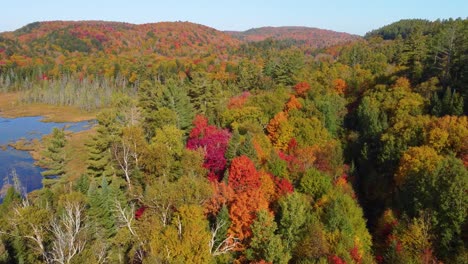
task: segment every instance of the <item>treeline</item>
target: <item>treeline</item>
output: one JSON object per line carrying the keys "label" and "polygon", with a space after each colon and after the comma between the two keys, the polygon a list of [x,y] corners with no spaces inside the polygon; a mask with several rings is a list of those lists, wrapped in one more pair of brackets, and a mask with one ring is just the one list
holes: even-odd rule
{"label": "treeline", "polygon": [[[47,147],[40,164],[48,168],[45,188],[23,197],[10,188],[0,208],[0,260],[9,263],[352,263],[465,263],[468,255],[466,246],[468,189],[468,121],[466,115],[466,86],[463,62],[468,51],[466,45],[457,41],[445,67],[434,67],[430,59],[435,50],[428,47],[442,35],[421,33],[417,21],[406,38],[387,40],[375,35],[364,40],[309,53],[296,47],[268,46],[268,42],[243,48],[236,60],[224,61],[208,57],[193,64],[176,60],[162,62],[153,68],[142,66],[128,82],[127,87],[134,85],[134,94],[123,91],[112,95],[109,107],[98,115],[96,130],[87,143],[87,162],[80,178],[72,178],[66,163],[66,136],[58,130],[44,143]],[[39,97],[55,89],[72,94],[79,89],[57,79],[28,90],[32,97]],[[443,21],[444,29],[457,28],[455,40],[467,29],[466,20]],[[63,99],[52,94],[44,97],[56,103]],[[48,177],[54,172],[60,177]]]}

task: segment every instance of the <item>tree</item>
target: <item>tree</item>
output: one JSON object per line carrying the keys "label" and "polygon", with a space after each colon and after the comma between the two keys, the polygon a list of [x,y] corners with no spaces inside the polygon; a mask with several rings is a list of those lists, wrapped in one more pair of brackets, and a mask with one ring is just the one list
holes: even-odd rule
{"label": "tree", "polygon": [[151,254],[158,259],[166,262],[183,263],[211,263],[212,257],[209,250],[210,233],[208,231],[208,222],[203,215],[203,209],[198,205],[182,205],[174,216],[171,225],[165,227],[160,234],[155,232],[150,243],[151,249]]}
{"label": "tree", "polygon": [[166,125],[172,124],[183,131],[188,131],[189,128],[194,115],[194,110],[190,101],[187,88],[184,85],[173,80],[169,80],[164,84],[160,83],[154,84],[147,82],[143,83],[139,92],[140,94],[140,105],[142,109],[143,123],[146,136],[149,140],[153,137],[156,129]]}
{"label": "tree", "polygon": [[278,202],[280,208],[278,214],[280,219],[279,222],[279,227],[278,231],[282,238],[284,246],[288,251],[292,251],[296,246],[305,231],[306,223],[308,214],[310,209],[306,198],[302,193],[295,192],[282,197]]}
{"label": "tree", "polygon": [[255,221],[256,213],[260,210],[268,210],[268,201],[264,197],[260,191],[256,190],[250,190],[252,191],[247,191],[236,194],[229,210],[230,219],[232,224],[229,229],[228,233],[234,237],[239,239],[240,242],[237,249],[244,249],[248,240],[252,236],[251,224]]}
{"label": "tree", "polygon": [[87,143],[88,151],[87,170],[87,174],[95,178],[102,177],[108,177],[114,175],[115,171],[114,165],[112,161],[112,145],[116,140],[120,134],[121,128],[117,122],[117,113],[111,110],[107,110],[99,113],[97,117],[98,124],[96,128],[96,134],[92,137],[91,141]]}
{"label": "tree", "polygon": [[285,149],[292,136],[293,128],[288,121],[288,116],[286,112],[280,112],[275,115],[273,119],[271,119],[266,128],[267,132],[268,132],[268,136],[271,142],[277,149],[281,150]]}
{"label": "tree", "polygon": [[272,215],[266,211],[262,210],[257,213],[257,217],[255,221],[252,225],[252,236],[250,244],[250,248],[246,250],[247,259],[254,261],[265,260],[272,263],[287,263],[291,259],[291,255],[284,246],[280,236],[281,235],[275,234],[277,229],[277,225]]}
{"label": "tree", "polygon": [[87,241],[83,234],[85,227],[83,221],[83,213],[84,209],[83,205],[76,201],[74,202],[69,202],[64,205],[64,212],[60,218],[52,221],[51,226],[51,231],[54,238],[52,242],[52,247],[50,253],[50,259],[54,262],[63,264],[72,262],[70,261],[83,250]]}
{"label": "tree", "polygon": [[432,229],[435,236],[434,242],[438,253],[445,258],[458,254],[463,243],[461,237],[463,226],[466,221],[468,212],[467,211],[468,198],[464,195],[468,187],[468,172],[459,159],[449,156],[440,161],[434,169],[422,169],[414,173],[411,178],[407,178],[399,193],[400,206],[409,217],[419,217],[424,212],[429,213]]}
{"label": "tree", "polygon": [[229,174],[228,183],[235,192],[238,193],[259,189],[261,184],[260,180],[260,176],[256,169],[254,164],[248,157],[244,156],[240,156],[233,159],[230,166],[229,170]]}
{"label": "tree", "polygon": [[48,169],[40,173],[46,178],[53,176],[59,177],[65,174],[66,152],[65,154],[64,148],[67,142],[65,135],[65,133],[63,129],[54,128],[52,132],[51,138],[47,141],[45,150],[42,154],[45,158],[38,162],[40,166],[46,167]]}
{"label": "tree", "polygon": [[301,97],[305,97],[306,94],[310,89],[311,88],[309,83],[305,82],[299,82],[293,87],[297,95]]}
{"label": "tree", "polygon": [[129,190],[132,191],[131,176],[134,170],[138,170],[140,165],[140,156],[144,149],[146,143],[144,138],[143,131],[140,127],[136,126],[130,126],[122,129],[122,135],[117,141],[112,144],[112,150],[113,158],[121,169],[124,174]]}
{"label": "tree", "polygon": [[212,125],[208,125],[208,121],[206,117],[202,116],[196,116],[193,122],[195,127],[190,132],[189,138],[187,142],[187,148],[193,150],[200,148],[204,150],[205,156],[205,161],[203,166],[209,170],[209,174],[208,176],[210,180],[221,180],[225,171],[227,162],[225,156],[231,134],[227,130],[219,129]]}
{"label": "tree", "polygon": [[183,136],[183,131],[177,128],[173,125],[169,125],[156,129],[155,134],[142,156],[142,166],[144,167],[145,171],[153,175],[161,176],[169,180],[173,180],[178,178],[182,175],[180,162],[184,153]]}

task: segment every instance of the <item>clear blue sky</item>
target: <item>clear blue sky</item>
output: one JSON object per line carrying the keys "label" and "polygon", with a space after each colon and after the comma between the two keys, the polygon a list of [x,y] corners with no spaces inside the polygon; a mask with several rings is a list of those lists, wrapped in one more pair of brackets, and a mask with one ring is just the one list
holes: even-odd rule
{"label": "clear blue sky", "polygon": [[221,30],[246,30],[254,27],[269,26],[305,26],[322,28],[362,35],[371,30],[405,18],[422,18],[432,20],[439,18],[466,18],[468,14],[468,0],[368,0],[357,1],[349,0],[241,0],[219,0],[215,1],[201,0],[152,0],[40,0],[5,0],[0,6],[0,32],[14,30],[29,23],[37,21],[62,20],[101,20],[126,22],[139,24],[144,23],[166,21],[189,21],[212,27]]}

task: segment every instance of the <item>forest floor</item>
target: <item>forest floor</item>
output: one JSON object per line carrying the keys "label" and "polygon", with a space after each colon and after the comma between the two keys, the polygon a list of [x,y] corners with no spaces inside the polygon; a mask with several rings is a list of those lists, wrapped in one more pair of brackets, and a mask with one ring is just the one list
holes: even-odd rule
{"label": "forest floor", "polygon": [[0,93],[0,116],[10,118],[32,116],[44,116],[44,122],[76,122],[95,119],[97,112],[90,112],[84,111],[76,107],[68,106],[57,106],[39,103],[33,103],[29,104],[20,102],[20,92],[16,92],[12,93]]}

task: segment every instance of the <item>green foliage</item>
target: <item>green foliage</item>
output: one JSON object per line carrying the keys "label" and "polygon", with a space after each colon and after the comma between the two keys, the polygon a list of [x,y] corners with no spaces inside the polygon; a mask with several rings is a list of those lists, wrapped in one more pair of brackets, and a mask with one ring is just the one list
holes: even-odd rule
{"label": "green foliage", "polygon": [[119,126],[117,122],[117,112],[109,110],[107,111],[102,111],[97,117],[98,124],[96,129],[97,133],[87,145],[88,149],[87,174],[93,177],[105,177],[112,176],[115,172],[115,167],[112,161],[112,157],[111,148],[112,144],[120,134]]}
{"label": "green foliage", "polygon": [[430,21],[421,19],[404,19],[399,21],[383,27],[381,28],[367,33],[365,37],[368,38],[372,36],[379,35],[384,39],[394,39],[400,36],[405,39],[409,36],[415,27],[419,27],[424,29],[424,32],[428,32],[430,28]]}
{"label": "green foliage", "polygon": [[282,237],[285,248],[290,251],[295,248],[301,237],[305,231],[306,223],[309,212],[310,209],[308,205],[308,201],[305,196],[297,192],[292,193],[292,194],[282,197],[278,202],[280,208],[278,213],[279,217],[279,228],[278,230]]}
{"label": "green foliage", "polygon": [[67,143],[64,130],[62,129],[54,128],[52,132],[51,138],[45,143],[46,147],[45,151],[41,154],[45,158],[38,162],[39,165],[47,168],[48,169],[40,173],[44,176],[47,179],[54,176],[59,177],[65,174],[65,164],[67,160],[66,154],[64,148]]}
{"label": "green foliage", "polygon": [[465,193],[468,187],[468,172],[458,159],[453,157],[447,157],[432,171],[422,170],[413,175],[409,178],[401,190],[400,202],[403,210],[411,217],[417,216],[422,212],[428,212],[433,227],[433,231],[436,236],[435,243],[442,257],[447,257],[458,252],[464,243],[461,238],[462,229],[467,217],[467,207],[468,201]]}
{"label": "green foliage", "polygon": [[123,203],[124,199],[123,194],[119,188],[119,186],[114,180],[109,186],[107,179],[102,178],[100,184],[94,183],[90,188],[87,194],[89,206],[88,215],[91,224],[90,229],[99,237],[103,239],[108,239],[116,234],[118,226],[117,227],[116,206],[117,201]]}
{"label": "green foliage", "polygon": [[437,93],[434,93],[431,99],[431,114],[436,116],[453,115],[458,116],[463,115],[464,103],[463,99],[459,93],[455,92],[452,93],[452,89],[448,86],[441,99]]}
{"label": "green foliage", "polygon": [[173,80],[169,80],[164,84],[159,83],[155,84],[148,82],[143,83],[139,92],[139,102],[142,109],[142,115],[144,120],[143,124],[147,138],[152,138],[155,134],[156,129],[161,128],[165,125],[172,124],[183,131],[187,132],[191,125],[192,120],[194,116],[194,109],[188,96],[188,88],[183,84]]}
{"label": "green foliage", "polygon": [[299,184],[299,190],[304,193],[310,195],[314,200],[318,200],[332,189],[332,182],[330,177],[324,174],[316,169],[313,168],[306,171],[302,177]]}
{"label": "green foliage", "polygon": [[262,210],[257,213],[257,218],[252,225],[252,238],[250,244],[250,249],[247,250],[246,254],[248,259],[252,261],[255,260],[259,261],[264,260],[274,263],[287,263],[291,257],[284,245],[279,235],[275,234],[277,229],[277,225],[272,216],[267,212]]}

